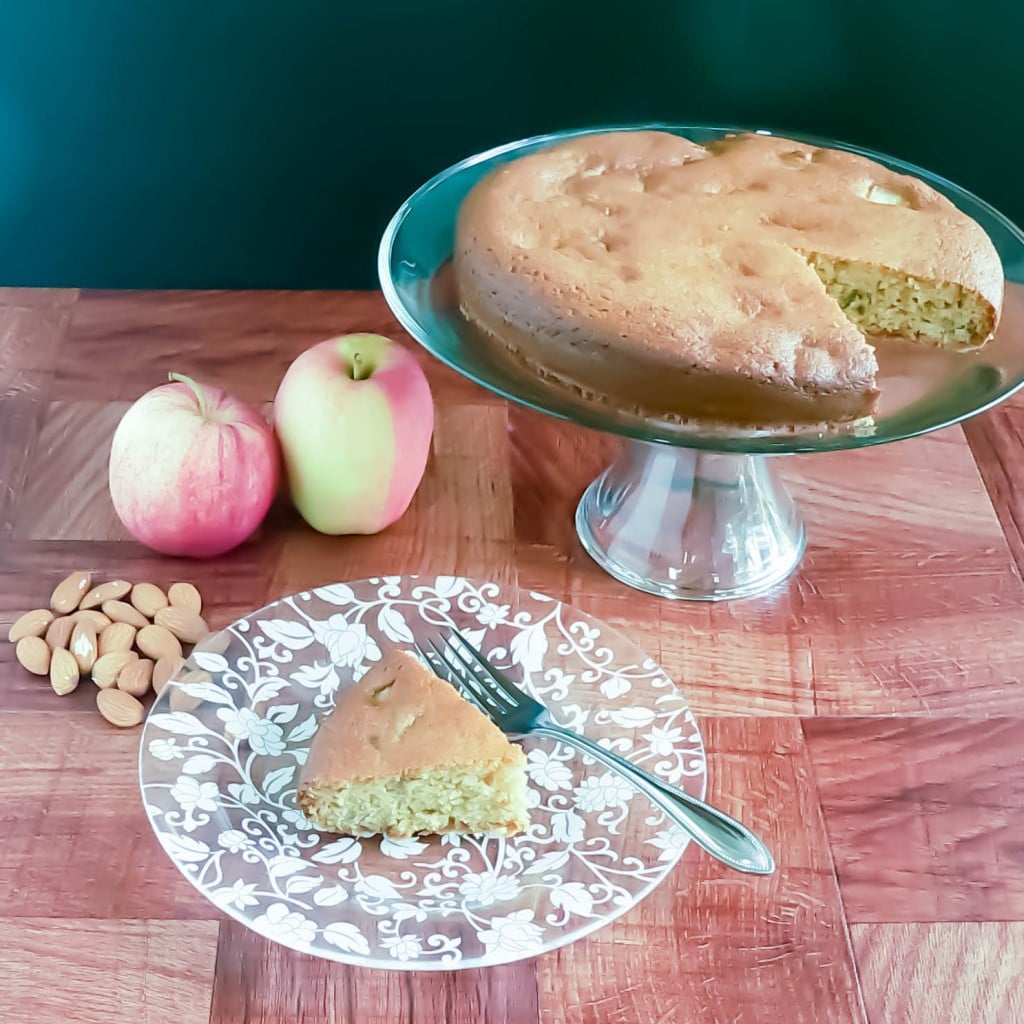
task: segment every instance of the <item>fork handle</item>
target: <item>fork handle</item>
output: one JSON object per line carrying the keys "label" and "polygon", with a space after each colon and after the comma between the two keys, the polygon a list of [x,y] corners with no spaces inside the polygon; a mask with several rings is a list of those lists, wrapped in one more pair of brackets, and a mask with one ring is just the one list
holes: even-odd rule
{"label": "fork handle", "polygon": [[624,776],[658,805],[671,820],[691,836],[697,844],[717,859],[739,871],[765,875],[773,873],[776,867],[772,855],[762,840],[737,820],[578,733],[553,725],[536,726],[529,731],[533,735],[543,735],[570,744]]}

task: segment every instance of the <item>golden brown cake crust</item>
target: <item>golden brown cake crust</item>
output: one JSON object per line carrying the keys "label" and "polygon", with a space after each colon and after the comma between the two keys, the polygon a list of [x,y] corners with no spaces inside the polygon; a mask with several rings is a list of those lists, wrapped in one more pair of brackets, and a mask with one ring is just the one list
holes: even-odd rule
{"label": "golden brown cake crust", "polygon": [[300,776],[299,792],[311,785],[339,785],[368,779],[417,773],[454,765],[493,764],[520,752],[486,716],[460,696],[452,685],[442,681],[407,653],[391,650],[353,686],[340,693],[334,710],[324,719],[313,739],[309,756]]}
{"label": "golden brown cake crust", "polygon": [[688,411],[696,416],[755,423],[847,420],[871,413],[876,396],[874,350],[827,293],[803,253],[821,253],[837,259],[870,263],[919,278],[956,282],[988,303],[993,331],[1002,299],[1003,277],[999,258],[983,229],[927,185],[854,154],[814,147],[778,137],[742,134],[705,147],[664,132],[630,131],[580,137],[506,164],[479,183],[464,201],[458,220],[454,264],[461,305],[468,318],[500,340],[533,370],[598,398],[643,411]]}

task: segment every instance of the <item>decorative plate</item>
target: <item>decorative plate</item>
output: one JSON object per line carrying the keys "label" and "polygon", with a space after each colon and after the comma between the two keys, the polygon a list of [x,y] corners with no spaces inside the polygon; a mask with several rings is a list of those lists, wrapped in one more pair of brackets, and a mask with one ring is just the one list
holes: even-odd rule
{"label": "decorative plate", "polygon": [[404,646],[456,624],[490,659],[550,706],[553,716],[702,797],[706,778],[702,740],[688,705],[662,670],[623,636],[595,619],[544,595],[462,578],[405,576],[330,585],[286,598],[240,620],[202,643],[153,706],[141,738],[140,779],[145,807],[160,843],[187,879],[221,910],[263,935],[295,949],[342,962],[395,969],[434,970],[495,965],[537,955],[588,934],[633,907],[667,875],[687,846],[687,837],[627,781],[561,743],[526,739],[533,820],[527,834],[513,839],[434,837],[401,840],[343,838],[314,831],[295,804],[297,777],[320,720],[332,709],[336,691],[356,681],[390,644]]}

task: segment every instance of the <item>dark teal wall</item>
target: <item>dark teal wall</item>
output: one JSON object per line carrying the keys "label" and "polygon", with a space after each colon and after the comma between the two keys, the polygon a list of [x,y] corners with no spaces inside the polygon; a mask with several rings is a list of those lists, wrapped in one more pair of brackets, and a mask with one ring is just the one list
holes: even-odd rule
{"label": "dark teal wall", "polygon": [[947,175],[1023,222],[1024,85],[1019,54],[1024,38],[1024,4],[944,0],[843,4],[826,0],[653,0],[635,5],[622,0],[418,0],[162,0],[0,0],[0,283],[118,287],[357,287],[374,285],[376,240],[395,206],[427,176],[465,155],[508,139],[557,128],[635,119],[745,123],[835,136],[888,151]]}

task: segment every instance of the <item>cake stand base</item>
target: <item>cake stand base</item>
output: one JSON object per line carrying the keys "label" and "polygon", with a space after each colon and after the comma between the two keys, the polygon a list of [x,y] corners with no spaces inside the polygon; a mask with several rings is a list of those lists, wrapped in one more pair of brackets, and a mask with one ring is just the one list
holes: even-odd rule
{"label": "cake stand base", "polygon": [[802,520],[767,456],[711,453],[631,440],[614,463],[587,488],[576,510],[576,529],[583,546],[594,560],[615,578],[641,591],[673,599],[715,601],[753,596],[765,592],[790,575],[800,562],[806,542]]}

